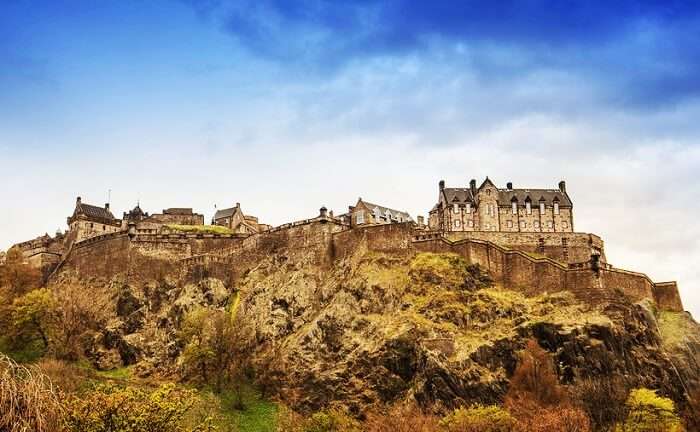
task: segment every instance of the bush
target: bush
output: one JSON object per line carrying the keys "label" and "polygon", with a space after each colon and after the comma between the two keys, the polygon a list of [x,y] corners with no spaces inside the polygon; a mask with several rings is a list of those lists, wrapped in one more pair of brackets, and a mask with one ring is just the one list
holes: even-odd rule
{"label": "bush", "polygon": [[198,401],[195,391],[189,390],[177,390],[173,384],[167,384],[151,392],[132,387],[120,388],[112,386],[100,386],[82,398],[74,397],[67,403],[66,426],[68,432],[158,432],[211,431],[215,430],[209,419],[191,429],[186,429],[184,422],[187,413]]}
{"label": "bush", "polygon": [[508,432],[512,431],[515,425],[515,420],[508,411],[498,406],[491,406],[475,405],[469,408],[460,408],[444,418],[440,423],[446,432]]}
{"label": "bush", "polygon": [[488,275],[477,265],[468,265],[462,257],[456,254],[450,253],[429,253],[427,252],[416,255],[411,262],[409,273],[414,282],[440,285],[446,288],[453,288],[472,290],[479,288],[491,286],[493,282]]}
{"label": "bush", "polygon": [[521,353],[519,363],[511,379],[507,398],[532,400],[543,406],[558,404],[564,401],[566,395],[559,384],[552,360],[548,353],[540,347],[536,340],[528,340],[525,350]]}
{"label": "bush", "polygon": [[25,367],[17,364],[9,358],[0,353],[0,431],[7,432],[22,432],[26,431],[41,432],[52,432],[60,430],[60,422],[62,411],[59,401],[60,395],[57,389],[53,387],[50,380],[37,367]]}
{"label": "bush", "polygon": [[313,414],[303,427],[303,432],[360,432],[360,428],[356,421],[342,411],[335,409],[331,409]]}
{"label": "bush", "polygon": [[71,363],[56,359],[44,357],[37,364],[37,368],[43,373],[48,376],[52,383],[64,393],[75,393],[83,387],[88,377],[86,371]]}
{"label": "bush", "polygon": [[438,430],[439,423],[438,418],[432,415],[424,413],[420,408],[415,405],[407,405],[403,406],[397,406],[384,413],[372,413],[368,414],[363,426],[362,430],[368,432],[433,432]]}
{"label": "bush", "polygon": [[625,422],[616,429],[616,431],[623,432],[681,432],[683,429],[681,422],[675,411],[675,406],[672,400],[659,396],[655,391],[644,388],[632,390],[628,398],[626,405],[629,411]]}
{"label": "bush", "polygon": [[587,379],[580,382],[574,387],[574,394],[577,401],[587,413],[591,421],[594,430],[607,430],[611,427],[624,420],[627,410],[625,405],[629,392],[628,384],[624,380],[614,377],[604,377],[606,378]]}

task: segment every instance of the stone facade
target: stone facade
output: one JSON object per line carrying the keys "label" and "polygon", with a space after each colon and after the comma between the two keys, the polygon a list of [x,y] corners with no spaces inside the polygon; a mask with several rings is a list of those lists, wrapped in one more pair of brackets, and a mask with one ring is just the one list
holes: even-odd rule
{"label": "stone facade", "polygon": [[77,197],[76,204],[73,214],[66,220],[70,230],[73,234],[73,239],[77,242],[92,237],[120,231],[121,229],[121,221],[115,218],[111,212],[108,203],[101,207],[88,204],[82,202],[81,197]]}
{"label": "stone facade", "polygon": [[413,220],[408,213],[404,211],[395,210],[384,206],[370,203],[359,198],[355,206],[350,206],[347,214],[340,217],[351,226],[374,225],[378,225],[396,223],[410,222]]}
{"label": "stone facade", "polygon": [[259,223],[257,216],[245,215],[242,210],[239,202],[234,207],[226,209],[217,210],[212,221],[212,224],[230,228],[234,233],[247,234],[253,234],[265,231],[271,227],[268,225]]}
{"label": "stone facade", "polygon": [[574,232],[572,203],[566,191],[565,181],[560,182],[558,189],[514,189],[511,182],[504,188],[498,188],[488,177],[477,189],[475,180],[471,179],[469,187],[459,188],[445,188],[445,181],[440,181],[438,202],[429,213],[429,229],[434,230],[452,232],[490,231],[519,233],[524,232]]}

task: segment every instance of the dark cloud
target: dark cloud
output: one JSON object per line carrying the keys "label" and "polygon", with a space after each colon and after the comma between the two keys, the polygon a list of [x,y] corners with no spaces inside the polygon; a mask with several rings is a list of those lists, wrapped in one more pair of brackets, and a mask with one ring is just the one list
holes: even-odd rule
{"label": "dark cloud", "polygon": [[[297,66],[324,74],[331,73],[351,62],[372,57],[421,53],[440,47],[461,46],[471,68],[487,80],[512,80],[536,70],[559,70],[581,75],[582,79],[593,80],[608,91],[608,102],[629,107],[654,108],[695,97],[700,93],[700,49],[696,42],[700,36],[700,7],[692,2],[674,1],[659,2],[624,0],[613,2],[546,1],[542,0],[470,1],[435,0],[430,2],[403,0],[384,1],[354,0],[342,2],[311,0],[292,2],[277,0],[229,3],[224,1],[209,0],[205,3],[192,2],[200,13],[217,18],[225,30],[254,54],[290,66]],[[494,50],[504,50],[504,55],[518,61],[505,61],[490,54]]]}

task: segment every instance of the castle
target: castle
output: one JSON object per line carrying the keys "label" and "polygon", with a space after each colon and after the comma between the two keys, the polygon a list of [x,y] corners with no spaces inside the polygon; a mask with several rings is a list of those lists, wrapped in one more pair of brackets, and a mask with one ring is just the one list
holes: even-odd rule
{"label": "castle", "polygon": [[70,230],[52,237],[46,235],[13,246],[21,250],[26,262],[43,270],[48,280],[64,266],[92,277],[106,277],[127,271],[130,275],[153,276],[205,267],[214,272],[217,267],[237,272],[261,259],[272,251],[287,250],[289,254],[310,253],[322,266],[347,256],[357,249],[409,253],[428,251],[456,253],[488,270],[502,286],[532,293],[568,291],[592,303],[603,302],[620,292],[636,301],[650,299],[660,307],[671,310],[683,310],[676,282],[655,283],[643,274],[615,268],[607,262],[602,239],[594,234],[574,231],[573,206],[563,181],[554,189],[514,189],[511,183],[500,189],[487,177],[477,189],[475,179],[465,188],[446,188],[444,180],[439,182],[438,203],[430,210],[427,226],[420,215],[415,220],[406,212],[360,199],[339,217],[323,206],[315,217],[274,227],[259,222],[257,217],[244,214],[238,202],[234,207],[216,211],[211,225],[204,225],[204,216],[188,208],[171,208],[150,215],[138,205],[118,219],[111,213],[109,204],[98,206],[87,204],[78,196],[72,215],[66,219]]}

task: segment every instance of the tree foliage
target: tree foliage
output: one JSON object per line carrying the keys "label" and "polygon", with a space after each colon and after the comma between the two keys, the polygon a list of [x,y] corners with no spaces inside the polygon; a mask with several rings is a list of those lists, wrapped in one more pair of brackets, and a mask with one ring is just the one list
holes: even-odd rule
{"label": "tree foliage", "polygon": [[675,406],[672,400],[658,395],[655,391],[644,388],[639,388],[631,391],[626,404],[629,411],[626,419],[624,423],[618,426],[616,431],[623,432],[681,432],[683,429],[681,422],[675,411]]}
{"label": "tree foliage", "polygon": [[442,420],[441,424],[446,432],[508,432],[512,431],[516,423],[515,418],[506,410],[496,405],[486,406],[476,404],[469,408],[459,408]]}
{"label": "tree foliage", "polygon": [[197,402],[196,391],[178,389],[172,384],[165,384],[151,392],[133,387],[120,388],[112,386],[101,386],[80,398],[74,396],[68,401],[65,424],[67,432],[202,432],[215,430],[209,418],[192,429],[188,429],[183,425],[186,414]]}

